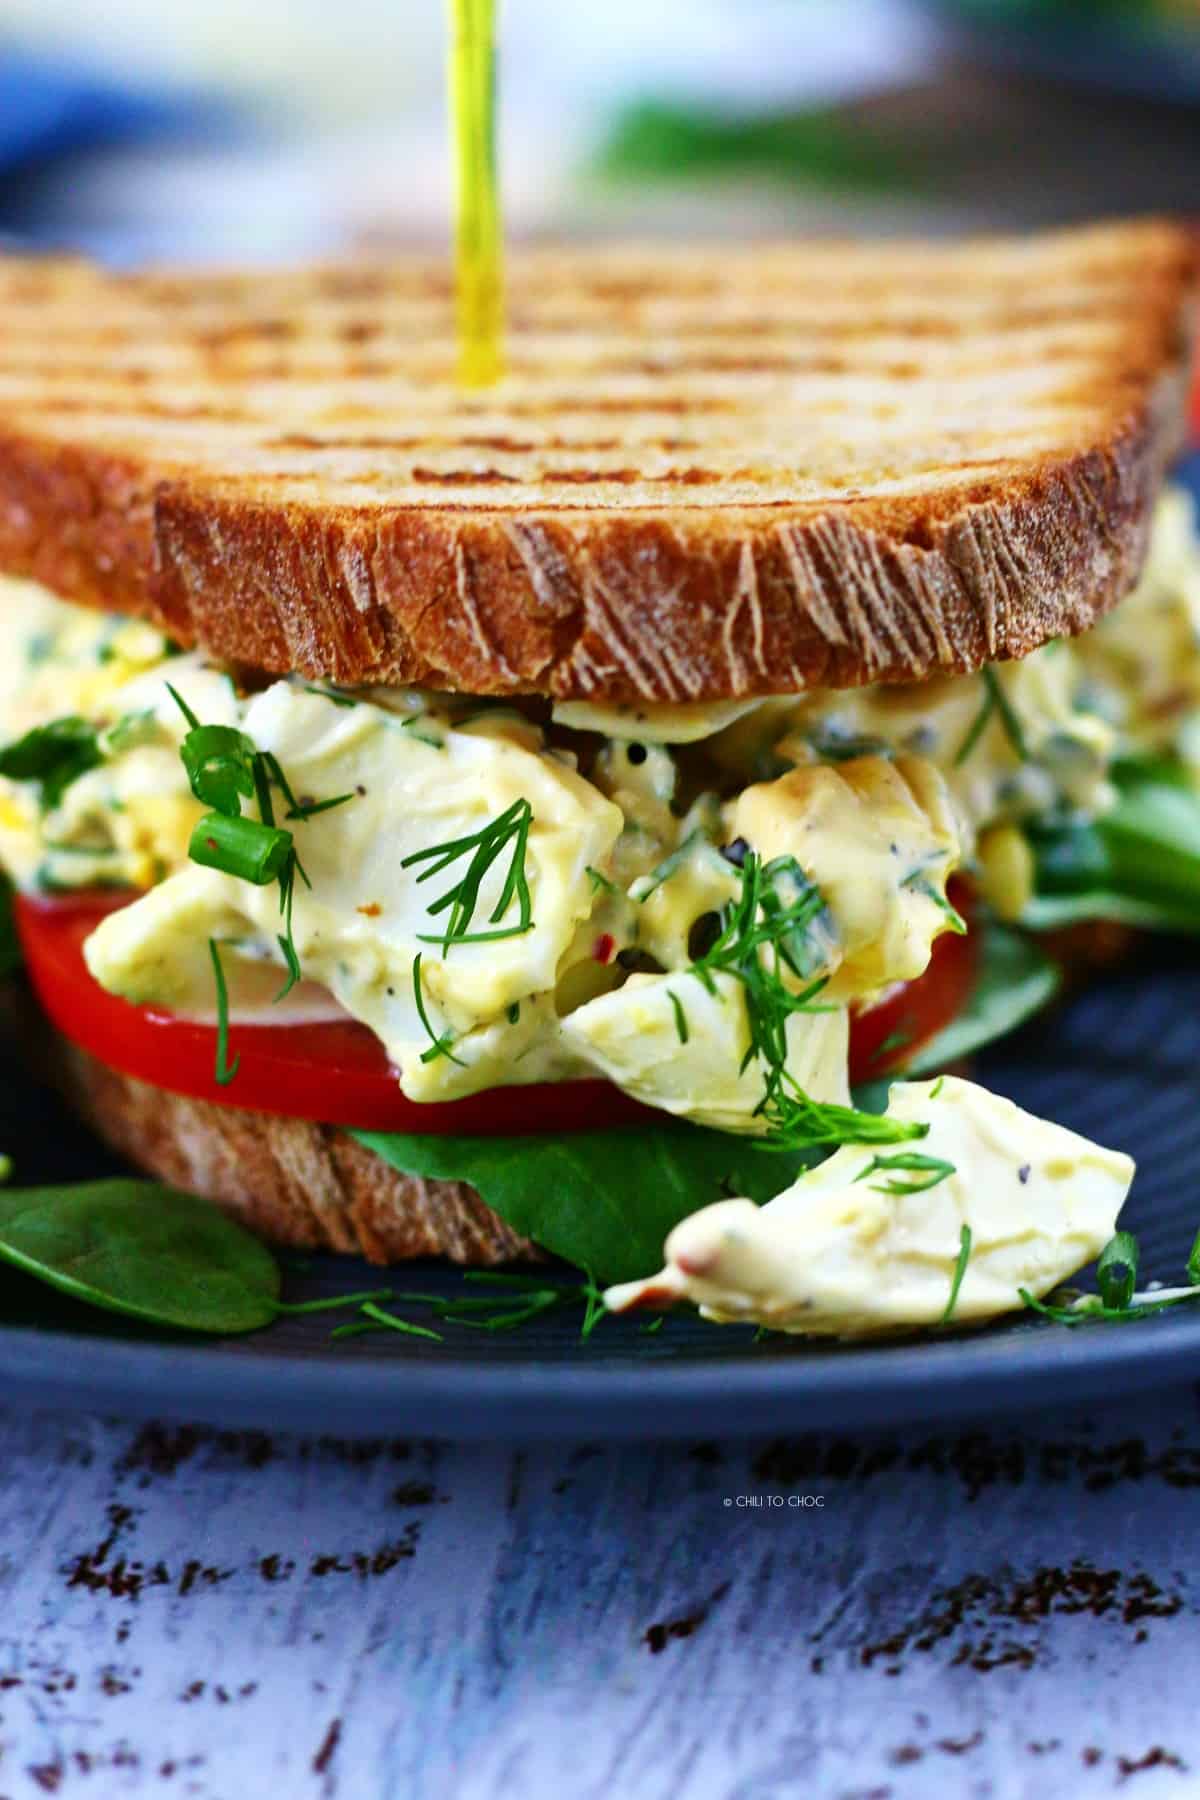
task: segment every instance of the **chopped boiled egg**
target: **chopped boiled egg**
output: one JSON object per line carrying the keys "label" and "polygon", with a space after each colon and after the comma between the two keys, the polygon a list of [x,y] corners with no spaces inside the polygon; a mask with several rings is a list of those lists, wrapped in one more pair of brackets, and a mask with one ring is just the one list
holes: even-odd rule
{"label": "chopped boiled egg", "polygon": [[937,1324],[948,1316],[956,1323],[978,1322],[1023,1307],[1022,1289],[1040,1299],[1098,1254],[1110,1238],[1134,1174],[1134,1162],[964,1080],[944,1076],[939,1082],[896,1084],[886,1117],[929,1126],[925,1136],[893,1151],[846,1145],[761,1209],[745,1198],[718,1202],[685,1219],[667,1239],[662,1273],[609,1290],[604,1298],[614,1310],[686,1300],[720,1322],[750,1321],[781,1331],[851,1337]]}

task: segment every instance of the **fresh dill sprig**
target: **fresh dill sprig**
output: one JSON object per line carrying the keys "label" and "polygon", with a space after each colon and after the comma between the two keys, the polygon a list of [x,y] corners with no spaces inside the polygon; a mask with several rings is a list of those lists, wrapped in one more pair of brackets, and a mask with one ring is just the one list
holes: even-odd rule
{"label": "fresh dill sprig", "polygon": [[1029,753],[1021,723],[1006,694],[995,670],[986,666],[980,673],[985,690],[985,697],[953,760],[953,767],[960,767],[972,754],[993,714],[998,713],[1011,746],[1019,760],[1026,761]]}
{"label": "fresh dill sprig", "polygon": [[[465,856],[471,855],[465,872],[457,883],[426,908],[430,916],[447,913],[445,931],[438,935],[417,934],[420,942],[440,945],[445,956],[454,944],[489,942],[520,935],[533,928],[531,896],[525,864],[533,812],[529,800],[522,797],[477,832],[411,853],[400,862],[404,869],[423,863],[429,864],[417,877],[418,884],[438,875]],[[484,878],[506,850],[510,850],[509,863],[501,892],[487,923],[497,929],[471,930]],[[515,898],[520,922],[506,927],[498,924]]]}
{"label": "fresh dill sprig", "polygon": [[991,694],[995,708],[999,714],[1005,731],[1015,755],[1022,761],[1027,760],[1029,753],[1021,723],[1005,692],[995,669],[986,666],[981,672],[983,681]]}
{"label": "fresh dill sprig", "polygon": [[931,901],[945,917],[947,929],[957,935],[966,935],[968,926],[961,914],[945,894],[930,877],[928,872],[931,867],[943,860],[943,852],[934,851],[905,876],[900,882],[900,886]]}
{"label": "fresh dill sprig", "polygon": [[423,712],[411,716],[403,720],[400,728],[406,731],[416,740],[431,748],[441,750],[445,748],[445,739],[426,724],[422,730],[423,723],[429,716]]}
{"label": "fresh dill sprig", "polygon": [[209,949],[215,984],[217,1013],[217,1041],[215,1065],[215,1079],[218,1085],[226,1086],[235,1078],[240,1064],[240,1054],[235,1056],[231,1065],[228,1059],[229,1013],[227,987],[216,940],[209,938]]}
{"label": "fresh dill sprig", "polygon": [[674,850],[638,882],[638,890],[633,897],[642,905],[687,861],[694,845],[706,835],[701,827],[697,825]]}
{"label": "fresh dill sprig", "polygon": [[715,995],[717,973],[734,977],[742,985],[750,1040],[740,1068],[762,1064],[765,1090],[756,1110],[767,1124],[766,1148],[796,1149],[845,1143],[889,1143],[924,1136],[928,1126],[904,1123],[849,1107],[813,1101],[787,1070],[787,1026],[794,1013],[833,1010],[820,999],[828,978],[815,973],[824,965],[832,929],[824,898],[793,857],[783,856],[764,864],[757,852],[747,849],[740,867],[740,895],[722,910],[717,939],[689,970]]}
{"label": "fresh dill sprig", "polygon": [[943,1159],[916,1152],[900,1152],[889,1156],[875,1155],[854,1179],[856,1184],[874,1174],[892,1171],[910,1172],[919,1178],[909,1181],[896,1180],[894,1176],[880,1183],[871,1183],[874,1191],[903,1196],[924,1192],[936,1186],[956,1172],[956,1165]]}
{"label": "fresh dill sprig", "polygon": [[[515,1272],[470,1270],[463,1273],[463,1281],[488,1288],[486,1293],[447,1296],[423,1291],[399,1291],[382,1296],[396,1303],[424,1308],[441,1322],[492,1332],[512,1330],[550,1313],[582,1305],[584,1314],[580,1329],[580,1341],[586,1341],[607,1313],[602,1291],[587,1270],[582,1282],[567,1282],[540,1275],[527,1275]],[[407,1320],[375,1303],[379,1296],[366,1296],[358,1319],[336,1328],[330,1335],[337,1340],[360,1335],[376,1326],[439,1339],[441,1334]],[[319,1303],[306,1310],[324,1309],[325,1303]]]}
{"label": "fresh dill sprig", "polygon": [[420,1054],[421,1064],[427,1064],[443,1056],[461,1067],[467,1066],[461,1060],[453,1055],[451,1046],[455,1040],[450,1033],[438,1034],[429,1018],[424,998],[421,971],[422,952],[417,952],[412,963],[412,983],[415,1006],[421,1023],[430,1039],[430,1046]]}
{"label": "fresh dill sprig", "polygon": [[964,1222],[960,1231],[960,1247],[952,1276],[951,1285],[946,1307],[939,1322],[943,1326],[951,1322],[957,1304],[960,1291],[970,1257],[972,1245],[972,1234],[970,1226]]}
{"label": "fresh dill sprig", "polygon": [[620,897],[623,891],[607,876],[592,866],[587,865],[585,870],[592,888],[593,894],[603,891],[612,896]]}

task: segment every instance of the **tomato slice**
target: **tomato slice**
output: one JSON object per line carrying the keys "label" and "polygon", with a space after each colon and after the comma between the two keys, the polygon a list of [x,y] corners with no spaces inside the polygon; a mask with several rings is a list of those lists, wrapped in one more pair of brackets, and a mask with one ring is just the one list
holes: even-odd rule
{"label": "tomato slice", "polygon": [[[27,967],[43,1008],[62,1034],[109,1066],[169,1091],[239,1108],[357,1128],[444,1135],[517,1135],[603,1128],[664,1118],[603,1079],[508,1087],[449,1102],[415,1104],[403,1095],[384,1048],[368,1027],[350,1020],[274,1025],[234,1023],[230,1031],[230,1054],[240,1058],[235,1080],[223,1087],[215,1079],[216,1028],[129,1003],[104,991],[88,972],[81,947],[101,918],[134,897],[91,894],[63,899],[17,898],[16,917]],[[870,1079],[900,1067],[907,1055],[957,1015],[969,991],[976,961],[970,939],[943,934],[935,943],[930,966],[920,980],[900,985],[851,1019],[851,1081]]]}

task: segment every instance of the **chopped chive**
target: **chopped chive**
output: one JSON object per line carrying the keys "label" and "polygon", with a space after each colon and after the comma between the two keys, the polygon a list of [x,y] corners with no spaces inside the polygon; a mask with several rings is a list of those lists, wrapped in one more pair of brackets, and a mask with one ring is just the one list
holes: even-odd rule
{"label": "chopped chive", "polygon": [[1139,1257],[1139,1249],[1136,1237],[1128,1231],[1117,1231],[1100,1254],[1097,1265],[1097,1284],[1103,1304],[1108,1308],[1122,1310],[1128,1307],[1135,1289]]}
{"label": "chopped chive", "polygon": [[641,1325],[639,1331],[641,1335],[648,1335],[656,1333],[662,1328],[665,1318],[665,1314],[660,1314],[652,1320]]}
{"label": "chopped chive", "polygon": [[972,1234],[969,1225],[962,1223],[960,1234],[960,1246],[952,1278],[948,1301],[939,1323],[944,1326],[950,1322],[954,1313],[970,1256],[972,1244]]}
{"label": "chopped chive", "polygon": [[940,1097],[947,1077],[944,1074],[939,1076],[933,1087],[930,1089],[930,1099],[934,1100]]}
{"label": "chopped chive", "polygon": [[265,886],[281,878],[292,854],[293,840],[291,833],[243,816],[231,817],[219,811],[204,816],[194,827],[189,844],[189,857],[194,862],[259,886]]}
{"label": "chopped chive", "polygon": [[217,1040],[215,1070],[215,1082],[221,1086],[228,1086],[237,1074],[240,1063],[240,1054],[235,1057],[231,1066],[228,1059],[229,1017],[227,986],[216,940],[209,938],[209,948],[215,983],[217,1011]]}
{"label": "chopped chive", "polygon": [[592,866],[587,865],[585,870],[594,893],[602,891],[614,896],[621,896],[621,889],[610,878]]}
{"label": "chopped chive", "polygon": [[179,750],[193,794],[203,803],[232,818],[240,815],[242,797],[250,797],[254,791],[254,748],[244,734],[232,727],[215,724],[195,726],[189,731]]}
{"label": "chopped chive", "polygon": [[1186,1267],[1189,1280],[1192,1285],[1200,1286],[1200,1232],[1198,1232],[1192,1246]]}

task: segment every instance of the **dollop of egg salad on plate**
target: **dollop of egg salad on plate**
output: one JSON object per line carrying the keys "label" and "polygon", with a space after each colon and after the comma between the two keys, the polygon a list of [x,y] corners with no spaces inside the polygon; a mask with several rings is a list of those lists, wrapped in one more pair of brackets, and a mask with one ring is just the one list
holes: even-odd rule
{"label": "dollop of egg salad on plate", "polygon": [[835,1337],[979,1322],[1042,1301],[1111,1241],[1133,1163],[943,1070],[1053,997],[1059,969],[1036,934],[1097,920],[1194,931],[1200,921],[1200,554],[1186,496],[1161,500],[1146,568],[1133,595],[1086,636],[968,676],[735,702],[636,708],[261,679],[175,647],[149,624],[89,612],[27,581],[4,580],[0,845],[30,977],[59,1032],[110,1067],[219,1105],[303,1118],[349,1131],[398,1171],[470,1183],[512,1228],[585,1269],[612,1309],[691,1302],[711,1319]]}

